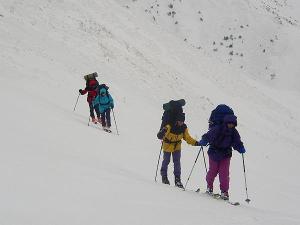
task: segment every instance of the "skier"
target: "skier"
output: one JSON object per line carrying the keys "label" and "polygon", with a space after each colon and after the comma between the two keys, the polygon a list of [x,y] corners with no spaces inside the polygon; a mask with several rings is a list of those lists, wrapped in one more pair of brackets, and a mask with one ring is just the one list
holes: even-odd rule
{"label": "skier", "polygon": [[229,174],[230,162],[232,155],[232,147],[240,153],[242,154],[246,152],[246,151],[240,137],[239,133],[236,128],[237,124],[237,117],[234,115],[226,115],[223,120],[223,123],[220,125],[216,125],[210,128],[208,132],[202,136],[202,138],[199,142],[199,146],[206,146],[209,144],[208,154],[209,156],[209,169],[206,176],[207,186],[207,194],[213,194],[213,185],[215,177],[219,174],[220,187],[221,193],[221,198],[225,200],[229,200],[229,192],[228,194],[229,186]]}
{"label": "skier", "polygon": [[83,76],[86,81],[86,86],[84,90],[80,89],[79,92],[81,95],[85,95],[88,92],[87,101],[89,105],[90,113],[90,117],[92,118],[92,122],[95,123],[97,123],[97,119],[95,117],[94,111],[95,109],[96,113],[97,116],[99,122],[100,120],[100,113],[98,109],[99,108],[94,108],[92,101],[96,98],[99,84],[96,78],[98,75],[96,72],[94,73]]}
{"label": "skier", "polygon": [[161,168],[162,183],[166,184],[170,184],[169,179],[168,181],[167,171],[171,156],[172,155],[174,166],[175,186],[180,188],[184,188],[181,182],[181,165],[180,161],[181,155],[181,144],[183,139],[189,144],[195,146],[199,146],[199,144],[196,140],[191,137],[188,131],[187,125],[184,123],[185,119],[185,113],[179,113],[176,118],[174,123],[171,124],[169,123],[166,125],[158,132],[157,137],[163,141],[162,147],[163,149],[163,160]]}
{"label": "skier", "polygon": [[111,132],[110,128],[111,126],[111,121],[110,112],[114,107],[114,102],[112,97],[109,93],[108,90],[108,86],[104,85],[106,84],[103,84],[99,85],[99,93],[98,95],[93,102],[95,108],[100,112],[101,118],[101,123],[104,130],[108,132]]}

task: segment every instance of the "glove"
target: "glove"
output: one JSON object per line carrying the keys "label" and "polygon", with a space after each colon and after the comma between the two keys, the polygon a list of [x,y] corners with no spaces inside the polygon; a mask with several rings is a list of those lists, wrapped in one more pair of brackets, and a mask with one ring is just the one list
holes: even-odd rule
{"label": "glove", "polygon": [[240,147],[237,151],[242,154],[246,152],[245,148],[244,147]]}
{"label": "glove", "polygon": [[113,109],[114,108],[114,104],[110,104],[110,108]]}
{"label": "glove", "polygon": [[79,89],[79,92],[82,96],[83,94],[83,90],[81,89]]}
{"label": "glove", "polygon": [[157,135],[157,138],[161,140],[162,140],[167,130],[165,127],[159,131]]}
{"label": "glove", "polygon": [[199,144],[196,146],[207,146],[208,144],[209,143],[205,140],[202,139],[196,143]]}

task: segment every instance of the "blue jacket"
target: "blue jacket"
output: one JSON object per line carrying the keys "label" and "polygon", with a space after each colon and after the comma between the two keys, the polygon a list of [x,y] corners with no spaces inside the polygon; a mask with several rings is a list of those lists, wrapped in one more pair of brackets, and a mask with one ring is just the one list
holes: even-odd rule
{"label": "blue jacket", "polygon": [[114,103],[113,99],[110,94],[109,94],[105,88],[101,88],[99,92],[99,95],[94,99],[93,103],[94,107],[99,107],[100,114],[106,111],[107,109],[114,108]]}
{"label": "blue jacket", "polygon": [[243,143],[241,140],[239,133],[236,129],[237,128],[228,128],[227,125],[229,123],[237,124],[235,115],[228,115],[226,116],[225,116],[223,124],[212,127],[207,133],[202,136],[202,141],[210,144],[209,145],[208,155],[214,159],[212,160],[219,161],[232,156],[232,148],[240,152],[244,147]]}

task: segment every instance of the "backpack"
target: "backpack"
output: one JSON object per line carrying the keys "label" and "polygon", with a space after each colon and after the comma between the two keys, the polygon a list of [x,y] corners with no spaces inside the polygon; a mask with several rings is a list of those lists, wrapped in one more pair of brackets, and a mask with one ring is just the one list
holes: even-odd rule
{"label": "backpack", "polygon": [[97,91],[97,88],[99,85],[98,81],[95,79],[90,79],[86,81],[86,88],[84,88],[88,91]]}
{"label": "backpack", "polygon": [[213,126],[220,125],[223,123],[223,120],[226,115],[234,115],[233,109],[228,106],[224,104],[220,104],[213,110],[212,111],[209,120],[209,128],[212,128]]}
{"label": "backpack", "polygon": [[175,124],[177,116],[183,113],[183,108],[182,108],[185,104],[186,103],[184,99],[179,99],[181,100],[172,100],[167,103],[163,104],[164,114],[163,112],[161,127],[160,125],[160,130],[168,124],[172,125]]}
{"label": "backpack", "polygon": [[99,76],[98,75],[97,72],[93,72],[95,73],[88,74],[84,76],[84,78],[87,82],[88,81],[92,79],[97,79],[95,78]]}

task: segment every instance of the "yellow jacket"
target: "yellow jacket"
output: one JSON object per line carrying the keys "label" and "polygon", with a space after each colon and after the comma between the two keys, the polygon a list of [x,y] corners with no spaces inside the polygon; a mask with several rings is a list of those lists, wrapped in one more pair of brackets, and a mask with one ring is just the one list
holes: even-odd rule
{"label": "yellow jacket", "polygon": [[170,125],[166,125],[165,127],[166,131],[163,138],[163,145],[162,147],[165,152],[170,152],[179,151],[181,150],[181,146],[182,140],[183,139],[189,144],[195,146],[196,142],[196,140],[191,137],[188,131],[188,129],[186,125],[184,124],[180,127],[173,127],[172,129]]}

